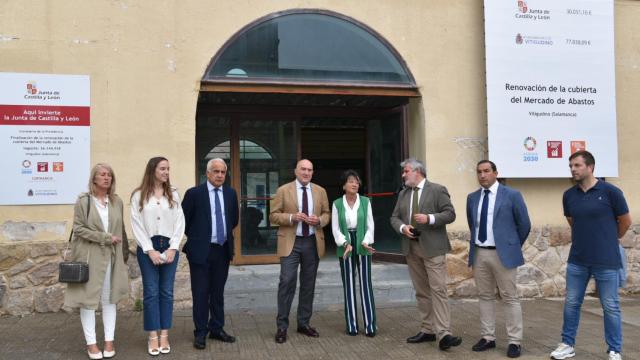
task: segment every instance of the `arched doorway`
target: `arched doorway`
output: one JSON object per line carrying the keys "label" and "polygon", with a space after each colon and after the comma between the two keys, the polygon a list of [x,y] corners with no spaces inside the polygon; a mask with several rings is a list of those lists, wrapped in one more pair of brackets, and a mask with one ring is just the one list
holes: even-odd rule
{"label": "arched doorway", "polygon": [[[206,161],[212,157],[223,157],[228,163],[230,176],[228,181],[239,193],[241,200],[241,224],[236,235],[236,264],[276,262],[276,228],[268,222],[269,200],[279,186],[294,179],[293,170],[298,159],[309,158],[315,165],[314,181],[326,188],[331,202],[342,193],[337,183],[341,171],[352,168],[360,172],[364,181],[364,192],[373,196],[372,204],[376,222],[376,247],[384,254],[399,253],[399,242],[388,221],[395,201],[394,193],[400,186],[398,163],[407,154],[406,107],[409,98],[419,96],[413,77],[396,51],[376,32],[354,19],[324,10],[296,9],[268,15],[246,26],[233,36],[212,59],[202,80],[196,119],[196,139],[197,179],[203,181]],[[327,226],[327,249],[334,249],[333,239]]]}

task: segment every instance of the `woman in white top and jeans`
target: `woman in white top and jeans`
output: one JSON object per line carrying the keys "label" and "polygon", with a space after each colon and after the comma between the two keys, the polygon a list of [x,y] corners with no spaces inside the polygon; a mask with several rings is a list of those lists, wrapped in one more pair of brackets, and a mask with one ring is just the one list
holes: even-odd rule
{"label": "woman in white top and jeans", "polygon": [[143,286],[143,300],[144,330],[149,331],[148,350],[149,355],[166,354],[170,352],[168,332],[172,325],[173,307],[173,289],[178,260],[178,250],[184,231],[185,221],[178,193],[170,184],[169,177],[169,161],[163,157],[154,157],[148,161],[141,184],[133,193],[131,197],[131,220],[133,232],[137,243],[137,258],[141,271]]}

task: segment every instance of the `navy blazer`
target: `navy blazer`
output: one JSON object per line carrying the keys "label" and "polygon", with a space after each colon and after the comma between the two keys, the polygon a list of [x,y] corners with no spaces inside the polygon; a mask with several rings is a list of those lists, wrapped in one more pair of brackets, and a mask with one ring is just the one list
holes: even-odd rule
{"label": "navy blazer", "polygon": [[[524,264],[524,259],[522,253],[521,247],[526,240],[531,229],[531,225],[526,205],[520,192],[507,186],[500,184],[498,187],[493,214],[493,225],[492,227],[498,255],[503,265],[507,268],[514,268]],[[473,265],[475,249],[475,235],[478,225],[478,208],[481,197],[481,189],[467,195],[467,218],[470,234],[469,266]]]}
{"label": "navy blazer", "polygon": [[[206,182],[196,187],[190,188],[185,194],[182,202],[182,206],[185,218],[185,233],[187,240],[182,250],[186,255],[189,261],[198,264],[206,264],[212,235],[212,214],[210,204],[208,187]],[[234,255],[234,244],[233,229],[238,225],[239,215],[238,198],[235,190],[223,184],[223,190],[225,218],[227,233],[225,246],[227,247],[230,262]]]}

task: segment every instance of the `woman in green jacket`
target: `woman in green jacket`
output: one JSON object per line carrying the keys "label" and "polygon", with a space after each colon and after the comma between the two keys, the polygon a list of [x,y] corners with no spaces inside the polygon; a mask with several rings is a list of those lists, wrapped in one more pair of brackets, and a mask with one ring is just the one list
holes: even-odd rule
{"label": "woman in green jacket", "polygon": [[[345,302],[345,311],[346,331],[348,335],[355,336],[358,332],[358,325],[356,311],[356,296],[360,296],[365,333],[369,337],[374,337],[377,329],[376,324],[375,305],[371,280],[371,255],[376,251],[372,246],[374,239],[374,224],[370,201],[365,197],[358,194],[361,182],[358,173],[353,170],[347,170],[342,174],[341,184],[345,194],[333,202],[332,213],[332,232],[337,246],[337,255],[340,263]],[[359,277],[360,293],[356,295],[355,279],[357,270]]]}

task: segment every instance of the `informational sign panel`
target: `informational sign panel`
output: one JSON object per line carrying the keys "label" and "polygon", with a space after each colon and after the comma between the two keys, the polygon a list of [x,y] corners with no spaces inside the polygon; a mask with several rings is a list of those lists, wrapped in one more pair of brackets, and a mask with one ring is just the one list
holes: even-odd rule
{"label": "informational sign panel", "polygon": [[520,178],[569,177],[568,157],[576,151],[585,149],[593,153],[596,159],[595,174],[601,177],[618,177],[618,169],[615,87],[614,36],[614,11],[613,0],[485,0],[485,31],[489,156],[497,165],[501,177]]}
{"label": "informational sign panel", "polygon": [[0,154],[0,165],[2,181],[0,188],[0,205],[57,204],[74,204],[79,193],[86,190],[90,167],[90,80],[87,76],[15,73],[0,73]]}

